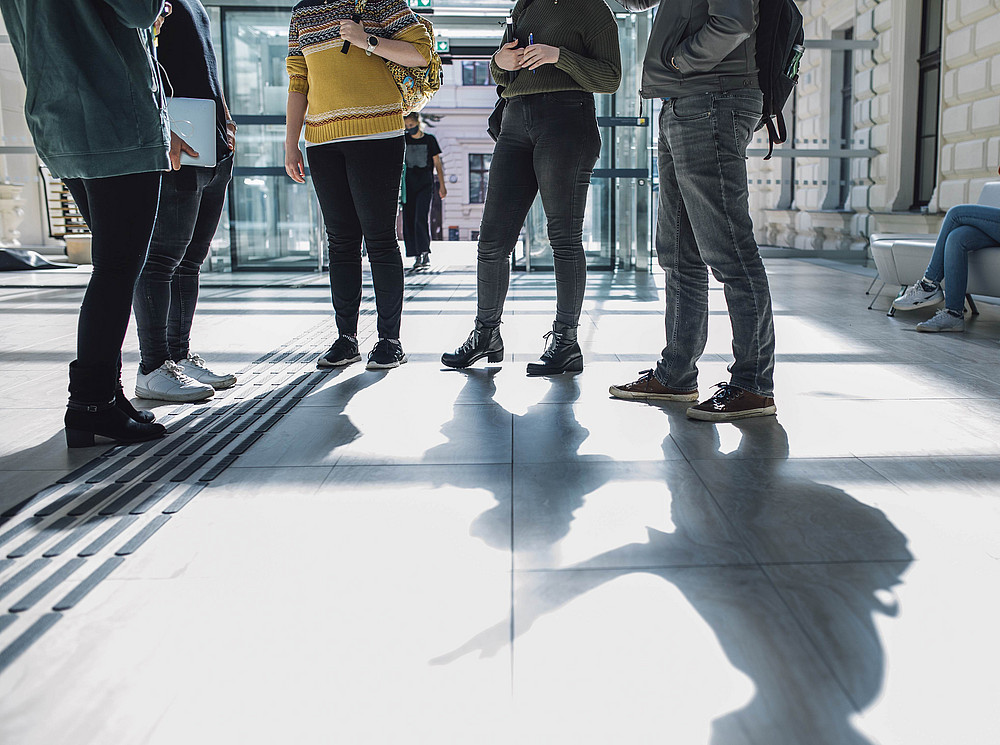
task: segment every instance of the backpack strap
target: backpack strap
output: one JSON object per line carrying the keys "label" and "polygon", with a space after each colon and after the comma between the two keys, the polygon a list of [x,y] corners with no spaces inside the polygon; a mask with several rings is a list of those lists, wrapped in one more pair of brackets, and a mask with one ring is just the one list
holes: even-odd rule
{"label": "backpack strap", "polygon": [[765,124],[768,134],[768,153],[762,160],[769,160],[772,156],[775,143],[784,143],[787,139],[787,129],[785,121],[780,111],[773,116],[769,116],[765,118]]}

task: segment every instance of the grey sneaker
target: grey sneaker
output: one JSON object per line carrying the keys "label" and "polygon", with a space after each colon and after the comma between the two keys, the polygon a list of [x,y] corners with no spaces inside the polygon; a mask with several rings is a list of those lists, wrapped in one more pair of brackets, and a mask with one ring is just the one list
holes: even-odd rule
{"label": "grey sneaker", "polygon": [[167,360],[157,369],[147,374],[140,372],[137,376],[135,391],[136,396],[140,398],[179,402],[192,402],[206,400],[213,397],[215,390],[211,385],[197,381],[185,374],[182,367],[175,362]]}
{"label": "grey sneaker", "polygon": [[232,387],[237,381],[237,376],[231,373],[227,374],[220,374],[211,370],[203,358],[197,354],[189,353],[187,357],[177,363],[185,374],[197,381],[211,386],[218,391]]}
{"label": "grey sneaker", "polygon": [[398,340],[386,339],[380,339],[369,354],[366,368],[370,370],[379,369],[386,369],[398,367],[407,361],[407,356],[403,351],[401,344]]}
{"label": "grey sneaker", "polygon": [[921,279],[901,293],[893,302],[892,307],[900,311],[906,311],[925,306],[937,304],[944,300],[944,295],[941,286],[925,279]]}
{"label": "grey sneaker", "polygon": [[964,316],[956,316],[946,309],[942,309],[937,311],[933,317],[916,325],[917,331],[926,332],[963,332],[965,327]]}

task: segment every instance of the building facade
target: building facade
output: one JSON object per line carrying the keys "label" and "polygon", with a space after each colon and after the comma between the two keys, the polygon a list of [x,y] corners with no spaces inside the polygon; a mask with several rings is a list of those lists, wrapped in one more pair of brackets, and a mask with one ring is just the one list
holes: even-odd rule
{"label": "building facade", "polygon": [[[807,0],[799,4],[804,16],[807,50],[801,64],[799,86],[786,111],[794,157],[750,158],[750,172],[753,216],[760,244],[816,251],[864,252],[870,234],[881,232],[922,233],[936,231],[947,207],[976,200],[985,182],[997,180],[1000,163],[1000,0]],[[854,157],[840,157],[843,150],[854,151]]]}

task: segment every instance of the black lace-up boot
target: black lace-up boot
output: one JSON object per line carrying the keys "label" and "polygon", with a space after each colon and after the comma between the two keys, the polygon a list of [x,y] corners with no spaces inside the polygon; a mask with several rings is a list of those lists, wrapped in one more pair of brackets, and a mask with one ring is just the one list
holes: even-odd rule
{"label": "black lace-up boot", "polygon": [[504,354],[503,341],[500,334],[499,327],[491,329],[484,328],[477,323],[476,327],[465,342],[453,353],[444,353],[441,358],[442,363],[446,366],[459,369],[468,367],[478,360],[486,357],[490,363],[502,362]]}
{"label": "black lace-up boot", "polygon": [[553,325],[553,330],[545,335],[547,342],[546,347],[541,356],[541,362],[527,364],[527,375],[532,376],[554,375],[568,372],[581,372],[583,368],[583,355],[577,340],[577,327],[571,327],[556,321]]}

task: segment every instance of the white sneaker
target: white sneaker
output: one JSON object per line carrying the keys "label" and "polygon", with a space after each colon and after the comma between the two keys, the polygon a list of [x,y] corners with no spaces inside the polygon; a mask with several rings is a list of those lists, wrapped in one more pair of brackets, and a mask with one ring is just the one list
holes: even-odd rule
{"label": "white sneaker", "polygon": [[180,402],[193,402],[206,400],[214,396],[214,388],[210,385],[197,381],[185,374],[181,366],[170,360],[166,360],[160,367],[148,374],[144,374],[140,371],[137,377],[135,391],[136,396],[141,398]]}
{"label": "white sneaker", "polygon": [[209,369],[204,359],[198,354],[189,353],[187,358],[178,362],[184,374],[197,381],[211,386],[218,391],[232,387],[237,381],[237,376],[233,374],[218,374]]}
{"label": "white sneaker", "polygon": [[[921,279],[901,293],[892,303],[892,307],[901,311],[906,311],[929,305],[934,305],[944,300],[944,294],[940,286]],[[930,290],[925,288],[931,286]]]}
{"label": "white sneaker", "polygon": [[964,316],[956,316],[944,309],[937,311],[933,317],[916,325],[916,330],[924,332],[964,332]]}

